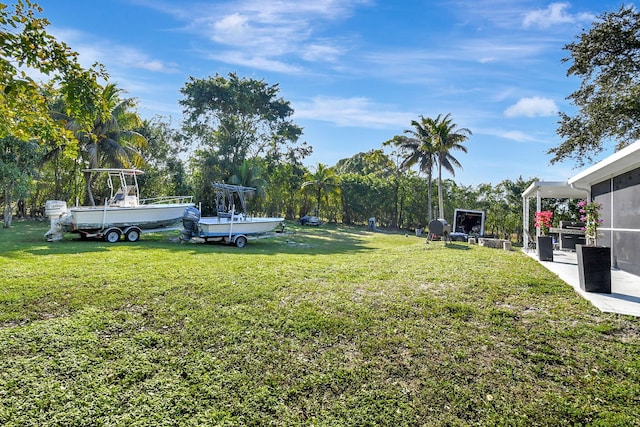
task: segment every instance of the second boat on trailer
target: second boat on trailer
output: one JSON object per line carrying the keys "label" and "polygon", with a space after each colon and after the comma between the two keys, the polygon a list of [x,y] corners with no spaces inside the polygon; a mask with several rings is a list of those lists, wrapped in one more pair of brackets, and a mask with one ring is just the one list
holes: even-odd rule
{"label": "second boat on trailer", "polygon": [[246,199],[248,194],[255,193],[256,188],[229,184],[215,183],[214,188],[216,195],[216,205],[217,215],[213,217],[201,217],[199,210],[194,207],[187,208],[184,212],[182,239],[188,241],[195,238],[208,242],[219,242],[233,244],[239,247],[244,247],[249,239],[273,236],[272,232],[277,229],[284,231],[284,218],[278,217],[258,217],[248,216],[246,212]]}

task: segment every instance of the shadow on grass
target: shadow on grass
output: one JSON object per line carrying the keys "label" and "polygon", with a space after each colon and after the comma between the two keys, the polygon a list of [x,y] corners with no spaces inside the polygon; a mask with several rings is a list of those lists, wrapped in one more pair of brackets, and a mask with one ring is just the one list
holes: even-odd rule
{"label": "shadow on grass", "polygon": [[361,228],[341,225],[324,225],[320,227],[305,227],[289,224],[286,233],[275,233],[274,237],[255,239],[250,239],[245,248],[238,248],[233,245],[213,242],[205,243],[187,243],[179,241],[179,231],[143,234],[140,240],[134,243],[122,241],[115,243],[108,243],[99,239],[82,239],[76,234],[65,234],[62,241],[48,243],[43,235],[49,228],[49,222],[26,220],[13,222],[12,228],[0,230],[0,252],[4,257],[13,258],[24,252],[35,254],[76,254],[96,252],[106,252],[123,248],[134,251],[152,249],[161,249],[171,251],[191,251],[195,253],[228,253],[234,251],[240,254],[255,254],[270,255],[293,253],[306,253],[310,255],[347,253],[370,250],[366,244],[366,237],[372,233]]}
{"label": "shadow on grass", "polygon": [[84,244],[91,242],[85,241],[75,240],[67,236],[62,242],[47,242],[43,234],[49,229],[50,224],[46,221],[32,220],[16,220],[14,219],[10,228],[6,228],[0,229],[0,256],[7,258],[15,258],[20,256],[20,253],[45,254],[64,254],[103,251],[108,250],[103,246],[106,242],[98,242],[101,246],[95,246],[95,240],[93,247]]}

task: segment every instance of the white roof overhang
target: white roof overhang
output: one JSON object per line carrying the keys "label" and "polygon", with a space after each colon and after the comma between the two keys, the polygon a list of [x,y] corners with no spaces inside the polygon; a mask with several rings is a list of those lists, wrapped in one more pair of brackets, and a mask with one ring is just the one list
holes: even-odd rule
{"label": "white roof overhang", "polygon": [[640,141],[637,141],[610,156],[596,164],[586,169],[568,180],[569,185],[576,187],[584,188],[621,174],[640,167]]}
{"label": "white roof overhang", "polygon": [[547,198],[556,198],[560,199],[569,198],[585,198],[586,194],[586,190],[572,187],[568,182],[558,181],[534,181],[522,194],[522,198],[530,198],[534,197]]}

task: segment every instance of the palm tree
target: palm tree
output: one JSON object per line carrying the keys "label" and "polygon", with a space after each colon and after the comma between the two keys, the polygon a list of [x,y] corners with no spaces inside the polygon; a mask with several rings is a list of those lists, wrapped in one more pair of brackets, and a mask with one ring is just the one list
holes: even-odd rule
{"label": "palm tree", "polygon": [[[91,168],[104,167],[115,167],[119,168],[140,167],[144,164],[144,160],[139,151],[147,146],[147,139],[139,133],[131,130],[142,126],[142,121],[137,112],[133,111],[135,100],[131,98],[120,99],[121,90],[116,85],[110,83],[105,86],[102,92],[102,99],[108,110],[107,118],[99,117],[95,120],[91,129],[87,131],[78,128],[74,129],[76,136],[80,142],[81,155]],[[90,204],[95,205],[91,191],[92,176],[85,174],[87,195]]]}
{"label": "palm tree", "polygon": [[[64,122],[67,129],[73,133],[78,142],[80,158],[76,165],[83,168],[87,166],[91,168],[106,167],[141,167],[145,162],[139,150],[147,147],[147,139],[141,134],[131,129],[142,128],[143,122],[137,113],[133,110],[136,104],[133,98],[120,99],[121,91],[115,84],[108,83],[102,90],[100,95],[103,111],[97,112],[92,127],[88,129],[82,126],[80,122],[66,113],[67,107],[62,97],[57,97],[51,106],[51,115],[56,120]],[[58,157],[68,146],[63,145],[52,148],[43,158],[42,163],[50,161]],[[96,205],[91,190],[92,178],[90,173],[85,173],[86,196],[89,204]]]}
{"label": "palm tree", "polygon": [[259,164],[248,159],[243,161],[239,168],[237,168],[236,173],[229,178],[229,183],[235,185],[240,185],[246,187],[251,187],[255,188],[255,192],[251,192],[251,195],[256,194],[259,199],[264,199],[266,194],[265,190],[268,184],[267,180],[263,176],[263,171]]}
{"label": "palm tree", "polygon": [[316,199],[317,205],[315,215],[319,216],[320,206],[323,198],[327,199],[329,194],[338,194],[339,190],[338,177],[335,173],[334,169],[326,166],[321,163],[318,163],[315,173],[307,175],[306,180],[302,185],[302,190],[311,193]]}
{"label": "palm tree", "polygon": [[402,136],[395,136],[392,140],[385,142],[386,145],[393,144],[399,147],[403,157],[400,167],[405,170],[410,168],[417,164],[419,171],[426,174],[427,178],[427,208],[428,220],[432,220],[432,180],[433,168],[437,160],[436,153],[429,130],[428,120],[420,115],[420,121],[412,120],[411,125],[415,128],[403,131],[412,137]]}
{"label": "palm tree", "polygon": [[229,179],[230,184],[256,188],[256,192],[260,195],[264,195],[264,190],[268,184],[267,180],[263,176],[263,171],[260,165],[250,160],[246,159],[236,170],[236,172]]}
{"label": "palm tree", "polygon": [[439,211],[440,217],[444,217],[444,207],[442,189],[442,168],[446,169],[453,176],[455,176],[454,166],[460,168],[462,167],[460,163],[450,152],[456,150],[466,153],[468,149],[462,143],[466,141],[472,133],[468,128],[458,128],[456,124],[452,123],[451,114],[447,113],[443,118],[441,114],[435,119],[427,119],[423,121],[431,138],[432,145],[436,154],[438,169],[438,189]]}

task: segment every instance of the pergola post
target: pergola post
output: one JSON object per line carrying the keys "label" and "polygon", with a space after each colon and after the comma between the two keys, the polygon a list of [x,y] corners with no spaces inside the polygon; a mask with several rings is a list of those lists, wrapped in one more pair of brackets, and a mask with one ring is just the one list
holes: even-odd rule
{"label": "pergola post", "polygon": [[[536,192],[536,212],[540,212],[541,210],[541,199],[540,192],[538,189]],[[540,236],[540,228],[538,227],[536,227],[536,238]]]}

